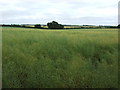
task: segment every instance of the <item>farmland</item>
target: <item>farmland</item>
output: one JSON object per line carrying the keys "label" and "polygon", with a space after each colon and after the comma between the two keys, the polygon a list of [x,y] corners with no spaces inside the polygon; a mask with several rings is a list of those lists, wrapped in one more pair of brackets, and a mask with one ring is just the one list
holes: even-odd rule
{"label": "farmland", "polygon": [[18,28],[4,27],[2,30],[2,72],[3,88],[22,88],[20,87],[27,88],[117,88],[118,86],[118,30],[116,29],[81,29],[73,30],[75,29],[65,30],[56,30],[42,29],[38,29]]}

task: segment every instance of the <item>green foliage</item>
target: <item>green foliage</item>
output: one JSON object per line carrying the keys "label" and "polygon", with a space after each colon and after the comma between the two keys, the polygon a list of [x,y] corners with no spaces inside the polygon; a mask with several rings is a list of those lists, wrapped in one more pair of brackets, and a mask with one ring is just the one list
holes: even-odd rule
{"label": "green foliage", "polygon": [[40,24],[36,24],[35,27],[36,28],[41,28],[41,25]]}
{"label": "green foliage", "polygon": [[104,30],[98,31],[100,30],[87,30],[89,31],[81,30],[40,30],[21,28],[3,28],[3,50],[2,55],[3,62],[2,60],[3,66],[2,65],[3,73],[3,84],[3,88],[58,88],[117,88],[118,86],[118,63],[117,65],[118,59],[118,34],[117,30],[112,30],[110,31]]}
{"label": "green foliage", "polygon": [[59,22],[53,21],[49,23],[47,23],[48,28],[51,29],[63,29],[65,27],[63,25],[59,24],[57,23]]}
{"label": "green foliage", "polygon": [[120,24],[116,27],[120,28]]}

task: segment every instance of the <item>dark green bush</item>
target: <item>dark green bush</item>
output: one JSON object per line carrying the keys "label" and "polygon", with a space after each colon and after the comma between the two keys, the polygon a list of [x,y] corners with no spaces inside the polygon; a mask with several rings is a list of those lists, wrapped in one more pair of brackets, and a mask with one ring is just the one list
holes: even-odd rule
{"label": "dark green bush", "polygon": [[59,22],[53,21],[49,23],[47,23],[48,28],[51,29],[63,29],[65,27],[63,25],[59,24],[57,23]]}

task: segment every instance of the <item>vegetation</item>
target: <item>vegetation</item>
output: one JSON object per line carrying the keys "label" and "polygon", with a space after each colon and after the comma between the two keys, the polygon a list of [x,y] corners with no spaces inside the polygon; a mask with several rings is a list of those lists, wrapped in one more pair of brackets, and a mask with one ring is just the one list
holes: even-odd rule
{"label": "vegetation", "polygon": [[35,27],[36,28],[41,28],[41,25],[40,24],[36,24]]}
{"label": "vegetation", "polygon": [[2,57],[3,79],[2,77],[3,83],[3,88],[42,88],[76,88],[117,88],[118,86],[118,63],[117,65],[118,59],[118,34],[117,29],[95,29],[90,29],[92,30],[87,29],[81,30],[83,29],[77,30],[48,30],[43,29],[40,30],[24,28],[10,28],[4,27],[3,30],[3,48]]}
{"label": "vegetation", "polygon": [[57,23],[59,22],[53,21],[49,23],[47,23],[48,28],[51,29],[63,29],[65,27],[63,25],[59,24]]}
{"label": "vegetation", "polygon": [[100,26],[88,25],[62,25],[57,23],[59,22],[53,21],[49,23],[47,23],[47,25],[33,24],[20,24],[22,25],[13,24],[9,25],[5,24],[0,25],[0,26],[5,27],[19,27],[28,28],[32,28],[45,29],[64,29],[62,28],[67,29],[97,29],[101,28],[99,29],[108,28],[119,28],[119,24],[118,26],[106,26],[98,25]]}
{"label": "vegetation", "polygon": [[21,25],[15,24],[8,25],[4,24],[0,26],[5,27],[21,27]]}
{"label": "vegetation", "polygon": [[120,24],[119,23],[118,28],[120,28]]}

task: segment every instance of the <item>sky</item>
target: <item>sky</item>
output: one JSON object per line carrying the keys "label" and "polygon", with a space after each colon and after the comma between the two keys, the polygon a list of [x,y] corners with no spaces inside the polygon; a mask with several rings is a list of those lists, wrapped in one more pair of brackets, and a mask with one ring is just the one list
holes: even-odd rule
{"label": "sky", "polygon": [[84,25],[118,25],[118,4],[119,0],[0,0],[0,23],[3,24],[47,24],[47,23],[52,21],[56,21],[61,24],[65,24]]}

